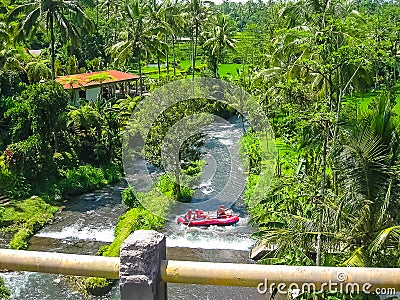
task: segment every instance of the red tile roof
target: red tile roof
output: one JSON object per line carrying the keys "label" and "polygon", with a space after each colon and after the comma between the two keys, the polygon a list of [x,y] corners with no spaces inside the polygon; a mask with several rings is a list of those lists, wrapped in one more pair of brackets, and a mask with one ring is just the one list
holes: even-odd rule
{"label": "red tile roof", "polygon": [[71,75],[56,77],[56,81],[63,85],[64,89],[76,89],[84,87],[95,86],[106,83],[115,82],[119,82],[135,80],[139,79],[139,76],[134,74],[126,73],[115,70],[109,70],[103,71],[86,73]]}

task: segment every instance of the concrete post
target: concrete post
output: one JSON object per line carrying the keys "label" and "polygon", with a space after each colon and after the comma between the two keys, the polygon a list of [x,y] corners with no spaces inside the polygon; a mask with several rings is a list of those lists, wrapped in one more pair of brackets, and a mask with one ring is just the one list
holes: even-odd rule
{"label": "concrete post", "polygon": [[155,231],[149,230],[138,230],[131,234],[124,242],[121,247],[120,254],[120,284],[121,300],[167,300],[167,295],[166,284],[161,279],[160,269],[161,261],[166,259],[166,241],[164,235]]}

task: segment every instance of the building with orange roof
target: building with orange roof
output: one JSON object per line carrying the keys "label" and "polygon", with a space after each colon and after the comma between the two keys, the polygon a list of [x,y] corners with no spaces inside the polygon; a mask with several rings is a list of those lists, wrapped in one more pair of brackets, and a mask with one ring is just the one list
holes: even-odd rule
{"label": "building with orange roof", "polygon": [[107,99],[112,97],[121,98],[127,95],[134,96],[138,93],[138,80],[141,78],[137,75],[114,70],[108,70],[107,71],[91,72],[64,76],[60,76],[55,80],[63,85],[64,89],[71,91],[72,95],[72,100],[75,102],[81,98],[88,100],[93,101],[101,97]]}

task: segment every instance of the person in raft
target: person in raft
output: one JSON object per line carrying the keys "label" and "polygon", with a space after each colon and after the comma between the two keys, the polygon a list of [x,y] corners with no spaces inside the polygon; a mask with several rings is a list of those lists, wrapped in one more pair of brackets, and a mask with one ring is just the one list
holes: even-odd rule
{"label": "person in raft", "polygon": [[196,216],[195,215],[191,209],[189,209],[187,213],[185,215],[185,220],[189,222],[193,220],[192,219]]}
{"label": "person in raft", "polygon": [[195,211],[195,215],[196,219],[203,219],[207,218],[207,216],[204,212],[203,210],[196,209]]}
{"label": "person in raft", "polygon": [[226,216],[226,211],[224,206],[223,204],[221,205],[220,206],[217,211],[217,218],[222,218]]}

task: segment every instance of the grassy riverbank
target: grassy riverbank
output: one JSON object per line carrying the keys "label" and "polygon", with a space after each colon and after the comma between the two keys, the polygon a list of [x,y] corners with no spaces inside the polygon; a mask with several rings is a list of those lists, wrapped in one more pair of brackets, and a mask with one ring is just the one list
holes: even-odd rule
{"label": "grassy riverbank", "polygon": [[[118,218],[118,223],[114,231],[115,238],[111,244],[101,247],[98,252],[98,255],[113,257],[118,257],[120,253],[120,248],[125,239],[133,232],[137,230],[157,230],[161,229],[164,223],[165,219],[152,213],[152,212],[142,206],[136,197],[132,188],[128,187],[122,194],[123,199],[123,203],[129,204],[131,207],[126,213]],[[102,295],[108,292],[115,283],[115,280],[110,280],[105,278],[89,277],[76,277],[73,280],[78,289],[85,294]],[[156,197],[153,190],[145,194],[142,194],[141,197]]]}
{"label": "grassy riverbank", "polygon": [[11,233],[13,236],[10,242],[10,248],[15,249],[26,249],[29,243],[29,239],[47,223],[53,219],[55,213],[61,209],[61,200],[73,196],[98,189],[102,186],[118,181],[121,177],[121,172],[119,166],[110,164],[105,166],[97,167],[89,165],[84,165],[71,169],[65,171],[61,179],[46,182],[42,185],[31,190],[32,196],[20,199],[16,198],[11,200],[5,205],[0,208],[0,219],[1,231]]}
{"label": "grassy riverbank", "polygon": [[[117,225],[114,232],[115,236],[114,241],[109,245],[101,247],[98,252],[99,255],[111,257],[118,257],[120,253],[120,248],[125,239],[133,232],[137,230],[157,230],[161,229],[164,223],[164,219],[151,213],[142,207],[134,207],[129,210],[123,215],[119,217]],[[86,278],[82,277],[80,278],[76,278],[75,281],[78,287],[84,294],[103,295],[109,291],[115,283],[116,281],[104,278],[90,277]]]}
{"label": "grassy riverbank", "polygon": [[[171,207],[174,203],[174,183],[169,175],[165,174],[158,178],[158,180],[150,191],[146,193],[136,193],[133,187],[130,186],[122,192],[122,202],[130,208],[126,213],[118,218],[118,223],[114,231],[115,238],[113,242],[109,245],[104,246],[99,249],[98,255],[113,257],[118,257],[120,254],[120,248],[125,239],[133,232],[137,230],[160,230],[164,224],[166,215],[169,213]],[[116,281],[103,278],[91,277],[74,278],[75,284],[84,294],[102,295],[108,292]],[[187,168],[184,172],[185,176],[182,178],[187,184],[197,180],[206,161],[195,161],[191,167]],[[182,184],[180,201],[188,201],[193,194],[194,190]]]}

